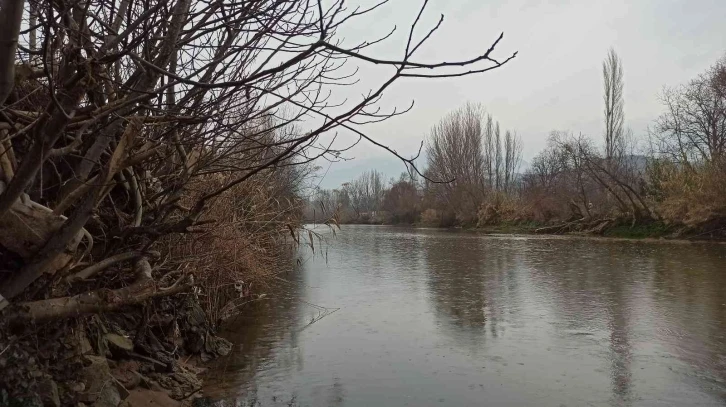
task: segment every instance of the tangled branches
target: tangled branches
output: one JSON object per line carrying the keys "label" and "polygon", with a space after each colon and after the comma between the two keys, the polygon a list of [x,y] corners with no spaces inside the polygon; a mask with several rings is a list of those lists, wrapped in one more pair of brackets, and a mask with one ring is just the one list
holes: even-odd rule
{"label": "tangled branches", "polygon": [[[381,113],[377,105],[384,91],[398,79],[457,77],[485,72],[508,63],[516,54],[499,61],[493,55],[502,35],[480,54],[462,61],[425,63],[415,60],[416,53],[440,26],[441,20],[420,39],[414,35],[426,5],[425,1],[409,30],[402,58],[397,60],[379,59],[367,54],[371,46],[390,36],[346,47],[336,32],[350,21],[383,6],[387,0],[366,9],[347,10],[341,0],[326,4],[311,0],[206,1],[202,0],[51,0],[28,0],[24,14],[11,12],[23,7],[23,0],[1,0],[0,51],[11,58],[0,58],[0,236],[6,272],[0,275],[0,294],[10,302],[44,300],[50,287],[62,287],[67,303],[83,293],[94,294],[85,280],[93,274],[131,262],[156,262],[150,253],[169,237],[203,233],[214,220],[207,215],[216,202],[238,186],[273,178],[288,189],[267,195],[268,211],[281,210],[294,201],[293,179],[305,173],[305,164],[321,157],[335,157],[339,151],[320,143],[320,135],[344,128],[414,164],[363,132],[359,123],[382,120],[402,112]],[[349,61],[390,67],[390,75],[358,100],[337,104],[330,101],[330,92],[349,83],[355,74],[345,73]],[[281,236],[295,217],[295,210],[286,211],[263,218]],[[150,279],[162,280],[182,266],[161,261],[151,267]],[[135,284],[104,271],[101,287],[114,290]],[[79,307],[55,314],[46,307],[43,318],[101,311],[105,305]],[[155,283],[151,296],[170,294]],[[175,287],[192,285],[187,279]],[[94,273],[82,272],[95,265]]]}

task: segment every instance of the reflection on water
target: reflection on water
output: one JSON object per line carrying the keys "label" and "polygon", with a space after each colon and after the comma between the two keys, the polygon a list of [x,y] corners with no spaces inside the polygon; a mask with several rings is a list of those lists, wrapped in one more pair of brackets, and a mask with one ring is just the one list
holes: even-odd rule
{"label": "reflection on water", "polygon": [[401,406],[505,405],[570,406],[726,405],[726,245],[478,235],[474,233],[388,227],[347,226],[331,240],[325,255],[310,256],[299,270],[286,274],[267,299],[252,305],[234,324],[227,336],[237,344],[231,356],[215,363],[207,377],[205,393],[222,404],[246,406]]}

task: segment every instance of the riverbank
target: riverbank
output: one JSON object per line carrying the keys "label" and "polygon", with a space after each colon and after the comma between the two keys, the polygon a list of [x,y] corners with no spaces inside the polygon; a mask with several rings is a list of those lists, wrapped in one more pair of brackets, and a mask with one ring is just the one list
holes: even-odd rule
{"label": "riverbank", "polygon": [[476,226],[440,226],[421,223],[405,224],[397,224],[378,222],[351,222],[346,225],[374,225],[419,227],[443,229],[461,229],[475,231],[488,234],[550,235],[592,237],[596,238],[674,240],[695,241],[709,241],[726,242],[726,228],[715,227],[711,228],[694,228],[681,225],[668,225],[662,222],[653,222],[646,224],[639,224],[633,225],[626,222],[611,222],[598,230],[588,229],[566,228],[567,223],[557,224],[548,224],[536,222],[504,222],[492,225]]}
{"label": "riverbank", "polygon": [[570,230],[557,233],[557,225],[543,225],[534,223],[518,224],[503,224],[473,228],[486,233],[511,234],[559,235],[596,237],[625,239],[654,239],[700,241],[726,241],[726,229],[704,230],[695,229],[682,226],[667,225],[659,222],[632,225],[625,223],[616,223],[596,231],[588,230]]}
{"label": "riverbank", "polygon": [[91,317],[34,325],[13,326],[11,322],[0,331],[0,398],[0,406],[77,406],[114,407],[137,406],[190,406],[194,398],[200,396],[202,364],[230,353],[233,344],[216,335],[203,310],[192,295],[166,299],[144,308],[120,313],[101,314]]}

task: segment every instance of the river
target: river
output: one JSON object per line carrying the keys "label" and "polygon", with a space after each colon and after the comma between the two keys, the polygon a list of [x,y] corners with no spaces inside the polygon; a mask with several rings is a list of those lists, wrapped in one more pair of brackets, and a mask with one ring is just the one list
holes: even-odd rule
{"label": "river", "polygon": [[224,335],[236,344],[230,357],[216,361],[206,378],[205,394],[223,405],[254,406],[704,406],[726,405],[726,246],[717,244],[527,236],[495,236],[470,232],[378,226],[345,226],[334,234],[322,227],[327,243],[304,251],[296,269],[280,275],[263,299],[251,304]]}

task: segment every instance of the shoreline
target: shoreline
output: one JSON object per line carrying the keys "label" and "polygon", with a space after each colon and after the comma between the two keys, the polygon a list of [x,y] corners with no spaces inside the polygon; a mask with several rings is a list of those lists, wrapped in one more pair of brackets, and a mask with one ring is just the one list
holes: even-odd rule
{"label": "shoreline", "polygon": [[[210,327],[207,317],[200,314],[201,307],[192,299],[186,305],[178,304],[173,308],[163,309],[158,304],[153,317],[147,320],[147,328],[137,331],[123,324],[135,312],[111,313],[96,317],[51,323],[42,331],[33,331],[23,336],[0,336],[0,364],[7,375],[0,380],[0,405],[41,405],[57,407],[64,405],[107,407],[158,406],[164,407],[191,406],[196,398],[203,397],[204,375],[208,368],[208,362],[229,355],[233,345]],[[163,345],[170,339],[179,347],[171,351]],[[13,394],[11,389],[23,389]]]}
{"label": "shoreline", "polygon": [[[690,232],[679,231],[674,228],[669,228],[662,224],[656,224],[657,229],[640,226],[631,227],[624,225],[619,225],[606,229],[600,234],[577,231],[559,233],[545,232],[535,232],[539,228],[551,226],[542,224],[528,224],[519,225],[509,224],[489,225],[481,227],[455,226],[444,226],[426,225],[419,223],[411,224],[389,223],[373,223],[351,222],[341,224],[342,227],[349,225],[386,226],[446,230],[452,230],[474,232],[489,235],[555,236],[592,239],[599,240],[617,240],[657,242],[692,243],[715,243],[726,244],[726,230],[721,229],[708,232],[700,232],[696,231]],[[712,236],[716,232],[721,232],[725,235]]]}

